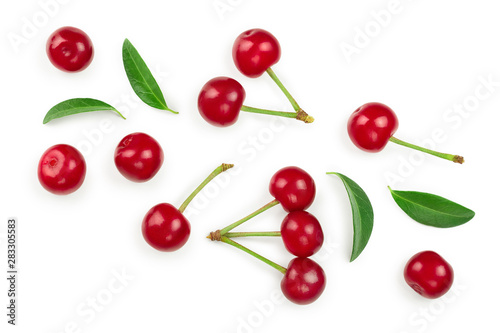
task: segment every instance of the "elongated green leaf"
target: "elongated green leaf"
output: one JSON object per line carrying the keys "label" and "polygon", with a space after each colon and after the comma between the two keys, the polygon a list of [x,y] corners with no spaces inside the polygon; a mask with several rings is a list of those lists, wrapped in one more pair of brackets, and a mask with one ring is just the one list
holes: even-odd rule
{"label": "elongated green leaf", "polygon": [[389,187],[392,196],[400,208],[409,216],[416,221],[423,224],[440,228],[448,228],[457,226],[465,223],[472,219],[475,215],[474,211],[442,197],[429,193],[410,191],[394,191]]}
{"label": "elongated green leaf", "polygon": [[108,110],[116,112],[120,116],[124,119],[126,118],[117,110],[112,106],[104,102],[95,99],[87,98],[77,98],[64,101],[56,105],[49,110],[45,116],[43,120],[43,125],[54,119],[64,117],[70,115],[87,112],[98,111],[103,111]]}
{"label": "elongated green leaf", "polygon": [[138,52],[128,39],[125,39],[122,50],[122,56],[125,70],[130,83],[134,91],[142,101],[152,107],[163,110],[167,110],[177,114],[178,112],[169,109],[166,103],[162,92],[151,72]]}
{"label": "elongated green leaf", "polygon": [[354,235],[353,236],[353,247],[350,262],[354,261],[359,256],[366,246],[370,238],[372,231],[374,218],[373,209],[368,197],[361,187],[347,176],[334,172],[330,172],[326,174],[335,174],[341,179],[347,191],[351,205],[352,211]]}

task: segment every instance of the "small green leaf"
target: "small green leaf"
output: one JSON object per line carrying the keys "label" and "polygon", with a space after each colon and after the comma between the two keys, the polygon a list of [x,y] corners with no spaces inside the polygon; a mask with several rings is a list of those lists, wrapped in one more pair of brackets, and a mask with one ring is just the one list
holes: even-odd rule
{"label": "small green leaf", "polygon": [[148,105],[155,108],[169,111],[176,114],[179,113],[170,109],[169,109],[166,103],[162,92],[158,84],[144,61],[136,49],[127,38],[124,40],[122,51],[122,56],[125,70],[129,81],[134,91],[141,100]]}
{"label": "small green leaf", "polygon": [[472,219],[475,215],[474,211],[442,197],[429,193],[410,191],[394,191],[389,187],[392,196],[398,205],[406,214],[419,223],[440,228],[448,228],[461,225]]}
{"label": "small green leaf", "polygon": [[56,105],[50,109],[44,117],[43,124],[45,124],[54,119],[64,117],[70,115],[87,112],[108,110],[116,112],[120,116],[124,119],[126,119],[121,113],[112,106],[104,102],[95,99],[87,98],[74,98],[62,102]]}
{"label": "small green leaf", "polygon": [[367,195],[359,185],[349,178],[339,173],[333,172],[329,172],[326,174],[335,174],[341,179],[347,191],[351,205],[352,211],[354,235],[353,236],[353,247],[350,262],[354,261],[359,256],[366,246],[370,238],[373,227],[374,216],[372,206]]}

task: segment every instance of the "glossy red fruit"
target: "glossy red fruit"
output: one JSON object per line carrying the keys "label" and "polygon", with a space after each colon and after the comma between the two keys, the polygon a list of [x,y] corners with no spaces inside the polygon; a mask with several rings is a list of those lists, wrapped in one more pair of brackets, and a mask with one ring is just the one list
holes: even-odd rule
{"label": "glossy red fruit", "polygon": [[270,181],[269,190],[272,196],[276,198],[287,212],[307,209],[312,203],[315,197],[316,190],[314,181],[310,175],[300,168],[293,166],[289,166],[281,169],[274,174]]}
{"label": "glossy red fruit", "polygon": [[280,46],[278,40],[270,33],[262,29],[251,29],[240,34],[236,39],[234,43],[232,53],[235,64],[239,71],[246,76],[253,78],[261,76],[267,69],[279,61],[281,54]]}
{"label": "glossy red fruit", "polygon": [[170,252],[175,251],[182,247],[189,239],[191,227],[188,221],[179,210],[170,204],[166,203],[161,203],[151,208],[144,217],[142,224],[142,234],[147,243],[157,250],[165,252]]}
{"label": "glossy red fruit", "polygon": [[308,257],[319,251],[324,241],[324,235],[319,221],[310,213],[303,211],[295,211],[288,214],[283,221],[281,225],[281,236],[287,250],[292,254],[298,257]]}
{"label": "glossy red fruit", "polygon": [[50,61],[57,68],[63,71],[70,72],[78,72],[83,70],[89,66],[93,58],[94,53],[92,42],[87,34],[81,30],[73,27],[66,26],[58,29],[52,33],[48,39],[46,46],[46,51]]}
{"label": "glossy red fruit", "polygon": [[198,109],[201,115],[206,121],[215,126],[224,127],[234,124],[237,120],[246,95],[244,89],[238,81],[228,77],[217,77],[208,81],[202,88],[198,97]]}
{"label": "glossy red fruit", "polygon": [[409,260],[404,269],[404,277],[407,284],[423,297],[434,299],[442,296],[451,288],[454,278],[454,273],[452,268],[448,262],[443,259],[440,255],[432,251],[423,251],[415,255]]}
{"label": "glossy red fruit", "polygon": [[326,281],[326,277],[322,268],[314,261],[308,258],[295,258],[290,261],[287,270],[281,282],[281,288],[283,293],[287,299],[294,303],[302,305],[309,304],[318,299],[325,289]]}
{"label": "glossy red fruit", "polygon": [[368,152],[379,152],[385,147],[391,137],[396,131],[398,127],[398,120],[396,115],[392,109],[385,105],[380,103],[367,103],[355,110],[349,118],[347,127],[349,136],[353,143],[359,148]]}
{"label": "glossy red fruit", "polygon": [[63,144],[59,144],[51,147],[45,151],[40,159],[38,167],[38,178],[41,185],[48,191],[54,194],[61,195],[71,194],[81,187],[86,175],[86,164],[83,155],[76,149],[69,145]]}
{"label": "glossy red fruit", "polygon": [[144,133],[137,132],[125,136],[119,143],[115,150],[114,157],[115,164],[120,173],[126,178],[135,182],[146,182],[155,176],[163,164],[164,156],[162,148],[156,140],[150,136]]}

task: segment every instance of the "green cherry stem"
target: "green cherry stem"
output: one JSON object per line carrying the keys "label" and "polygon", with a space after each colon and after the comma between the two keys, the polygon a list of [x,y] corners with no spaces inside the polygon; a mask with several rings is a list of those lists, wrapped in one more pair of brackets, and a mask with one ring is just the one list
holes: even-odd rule
{"label": "green cherry stem", "polygon": [[256,236],[269,237],[280,237],[282,232],[278,231],[267,231],[265,232],[229,232],[224,235],[225,236],[229,238],[244,237],[252,237]]}
{"label": "green cherry stem", "polygon": [[275,199],[257,210],[256,211],[241,219],[222,229],[220,231],[221,236],[223,236],[233,229],[254,217],[267,210],[279,204],[279,201]]}
{"label": "green cherry stem", "polygon": [[446,154],[442,153],[422,147],[400,140],[394,137],[390,137],[389,140],[390,141],[397,144],[410,148],[429,154],[438,157],[442,158],[446,160],[452,161],[455,163],[463,164],[464,163],[464,159],[462,156],[450,154]]}
{"label": "green cherry stem", "polygon": [[[254,212],[235,222],[222,229],[217,230],[210,233],[207,238],[213,241],[221,241],[223,236],[227,235],[230,231],[240,225],[256,216],[269,209],[279,204],[279,201],[275,199]],[[236,235],[237,233],[231,233]],[[235,237],[241,237],[240,235]],[[239,234],[243,233],[238,233]]]}
{"label": "green cherry stem", "polygon": [[276,111],[258,108],[251,107],[243,105],[241,108],[241,111],[253,113],[257,113],[262,114],[271,115],[289,118],[293,118],[306,123],[311,123],[315,120],[314,119],[313,117],[308,115],[305,111],[301,110],[297,112],[290,112]]}
{"label": "green cherry stem", "polygon": [[269,67],[266,71],[268,74],[272,79],[278,86],[282,91],[288,99],[296,112],[299,112],[301,109],[297,102],[296,101],[288,91],[271,68]]}
{"label": "green cherry stem", "polygon": [[285,274],[287,270],[286,268],[270,260],[251,250],[225,236],[222,236],[221,241],[225,243],[233,246],[251,255],[267,264],[276,269],[282,273]]}
{"label": "green cherry stem", "polygon": [[235,165],[231,164],[227,164],[223,163],[214,170],[189,196],[181,205],[178,210],[179,210],[182,214],[189,204],[200,191],[214,178],[221,173],[233,167]]}

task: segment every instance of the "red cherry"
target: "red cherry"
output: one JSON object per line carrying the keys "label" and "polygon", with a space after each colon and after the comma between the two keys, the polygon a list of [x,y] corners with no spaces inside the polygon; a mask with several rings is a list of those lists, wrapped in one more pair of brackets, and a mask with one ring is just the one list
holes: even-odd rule
{"label": "red cherry", "polygon": [[50,61],[57,68],[63,71],[70,72],[78,72],[83,70],[89,66],[93,58],[93,46],[92,42],[87,34],[81,30],[76,28],[67,26],[60,28],[52,33],[48,39],[46,46],[46,51]]}
{"label": "red cherry", "polygon": [[163,163],[164,157],[163,150],[157,141],[150,136],[144,133],[137,132],[125,136],[119,143],[115,150],[114,158],[115,164],[120,173],[126,178],[135,182],[146,182],[156,175]]}
{"label": "red cherry", "polygon": [[238,81],[228,77],[217,77],[210,80],[203,86],[198,98],[198,108],[201,115],[206,121],[213,125],[223,127],[229,126],[233,124],[237,121],[245,96],[245,90]]}
{"label": "red cherry", "polygon": [[157,250],[165,252],[172,252],[177,250],[183,246],[187,241],[189,237],[191,227],[188,221],[179,210],[170,204],[166,203],[161,203],[151,208],[144,217],[142,224],[142,234],[147,243]]}
{"label": "red cherry", "polygon": [[59,144],[51,147],[45,151],[40,159],[38,167],[38,178],[42,186],[48,191],[54,194],[63,195],[69,194],[75,192],[83,183],[86,173],[86,164],[83,156],[78,150],[71,146],[64,144]]}
{"label": "red cherry", "polygon": [[240,34],[236,39],[234,43],[232,53],[235,64],[239,71],[246,76],[253,78],[261,76],[267,69],[279,61],[281,54],[280,46],[278,40],[270,33],[261,29],[251,29]]}
{"label": "red cherry", "polygon": [[319,251],[323,243],[324,239],[323,231],[319,222],[312,214],[304,211],[295,211],[288,214],[283,221],[281,225],[281,236],[285,246],[290,253],[298,257],[308,257]]}
{"label": "red cherry", "polygon": [[283,293],[287,299],[294,303],[302,305],[309,304],[318,299],[325,289],[326,277],[322,268],[314,261],[308,258],[295,258],[290,261],[287,270],[281,282],[281,288]]}
{"label": "red cherry", "polygon": [[284,209],[288,212],[307,209],[312,203],[315,197],[316,190],[314,181],[308,173],[298,167],[290,166],[281,169],[273,175],[270,182],[269,189],[270,193],[280,202]]}
{"label": "red cherry", "polygon": [[385,105],[380,103],[367,103],[357,109],[349,118],[347,127],[349,136],[354,144],[359,148],[368,152],[379,152],[385,147],[391,137],[396,131],[398,127],[398,120],[396,115],[392,109]]}
{"label": "red cherry", "polygon": [[221,173],[233,167],[233,164],[229,164],[223,163],[214,170],[188,197],[181,205],[178,209],[167,203],[162,203],[155,206],[150,209],[145,216],[142,222],[142,234],[147,243],[157,250],[167,252],[175,251],[182,247],[187,241],[189,237],[191,228],[189,222],[182,214],[193,199],[211,180]]}
{"label": "red cherry", "polygon": [[442,296],[451,288],[454,277],[454,273],[452,268],[449,263],[444,260],[440,255],[432,251],[423,251],[413,256],[406,265],[404,271],[404,277],[407,284],[423,297],[434,299]]}

